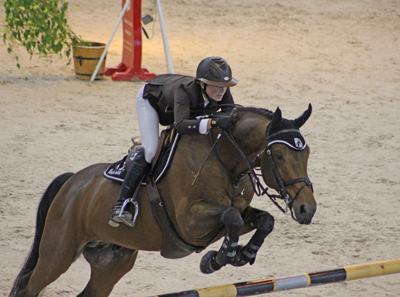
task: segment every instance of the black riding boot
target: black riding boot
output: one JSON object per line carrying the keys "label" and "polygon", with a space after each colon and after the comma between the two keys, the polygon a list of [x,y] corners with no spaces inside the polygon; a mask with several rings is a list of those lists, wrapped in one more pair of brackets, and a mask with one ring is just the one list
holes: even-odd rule
{"label": "black riding boot", "polygon": [[[133,157],[132,165],[126,175],[124,181],[122,185],[119,199],[115,205],[112,210],[111,218],[108,224],[113,227],[118,227],[120,222],[132,227],[134,226],[133,217],[132,213],[125,209],[126,207],[123,208],[125,200],[132,198],[143,177],[152,166],[145,160],[144,152],[144,148],[140,147],[137,151]],[[125,207],[127,204],[125,202]]]}

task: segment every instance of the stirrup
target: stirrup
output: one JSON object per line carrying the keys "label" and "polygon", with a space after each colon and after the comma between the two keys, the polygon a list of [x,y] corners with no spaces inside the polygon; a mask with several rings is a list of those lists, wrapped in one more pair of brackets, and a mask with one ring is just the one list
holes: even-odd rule
{"label": "stirrup", "polygon": [[[111,218],[108,224],[113,227],[118,227],[119,223],[123,223],[130,227],[134,227],[136,222],[139,211],[139,206],[137,202],[137,201],[132,198],[127,198],[124,202],[120,210],[118,215]],[[133,204],[135,208],[135,212],[132,218],[128,218],[124,212],[130,213],[128,214],[131,215],[131,213],[127,211],[125,211],[125,208],[129,202]]]}

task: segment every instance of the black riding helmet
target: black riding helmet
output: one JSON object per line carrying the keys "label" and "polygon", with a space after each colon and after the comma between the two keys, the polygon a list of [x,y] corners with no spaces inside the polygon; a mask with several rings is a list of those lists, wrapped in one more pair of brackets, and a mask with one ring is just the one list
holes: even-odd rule
{"label": "black riding helmet", "polygon": [[196,75],[196,79],[205,83],[209,85],[221,87],[230,87],[234,86],[238,83],[236,79],[232,77],[232,72],[230,67],[224,59],[220,57],[209,57],[204,59],[200,62],[198,66]]}

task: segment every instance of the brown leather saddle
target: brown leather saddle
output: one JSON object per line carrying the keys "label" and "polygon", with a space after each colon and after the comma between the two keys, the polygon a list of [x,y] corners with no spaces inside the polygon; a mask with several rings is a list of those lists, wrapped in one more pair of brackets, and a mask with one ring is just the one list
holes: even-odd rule
{"label": "brown leather saddle", "polygon": [[[156,185],[163,177],[172,161],[180,136],[173,127],[161,131],[160,139],[156,155],[154,159],[152,168],[149,174],[142,179],[142,186],[146,186],[147,191],[153,214],[162,231],[163,236],[161,250],[160,252],[163,257],[172,259],[181,258],[189,255],[194,252],[201,252],[206,247],[199,247],[188,244],[182,239],[176,231],[166,211],[163,200],[159,193]],[[129,154],[119,161],[114,163],[107,168],[103,174],[106,178],[117,181],[123,182],[125,176],[131,165],[130,156],[134,154],[139,146],[134,144]],[[132,199],[134,199],[137,191]]]}
{"label": "brown leather saddle", "polygon": [[[180,136],[174,129],[170,128],[161,132],[160,139],[156,155],[153,161],[152,168],[150,173],[154,178],[157,184],[166,172],[173,158]],[[110,165],[103,173],[104,177],[113,180],[120,182],[124,181],[125,176],[131,165],[132,156],[136,153],[137,149],[141,147],[141,142],[133,139],[134,144],[131,148],[129,153],[122,159]]]}

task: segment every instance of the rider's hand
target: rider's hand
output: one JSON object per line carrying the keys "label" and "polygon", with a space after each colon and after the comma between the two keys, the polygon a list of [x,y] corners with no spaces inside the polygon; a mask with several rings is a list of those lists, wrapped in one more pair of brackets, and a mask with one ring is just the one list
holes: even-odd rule
{"label": "rider's hand", "polygon": [[223,130],[231,130],[233,127],[235,123],[234,119],[231,117],[222,117],[220,118],[212,118],[211,121],[211,126],[219,128]]}

